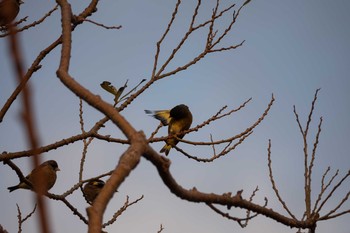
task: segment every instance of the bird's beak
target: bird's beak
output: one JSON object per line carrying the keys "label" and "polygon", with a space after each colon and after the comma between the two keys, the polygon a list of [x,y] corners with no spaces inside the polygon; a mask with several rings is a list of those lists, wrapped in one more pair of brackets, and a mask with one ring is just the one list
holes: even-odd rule
{"label": "bird's beak", "polygon": [[58,168],[56,168],[55,171],[60,171],[60,169]]}
{"label": "bird's beak", "polygon": [[19,5],[25,3],[21,0],[19,1]]}

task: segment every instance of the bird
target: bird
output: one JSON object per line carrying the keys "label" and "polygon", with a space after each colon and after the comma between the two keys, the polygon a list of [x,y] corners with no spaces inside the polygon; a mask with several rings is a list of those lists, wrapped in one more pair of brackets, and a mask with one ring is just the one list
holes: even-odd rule
{"label": "bird", "polygon": [[43,194],[44,194],[53,187],[56,181],[57,177],[56,171],[60,171],[60,170],[56,161],[54,160],[49,160],[45,162],[44,162],[40,165],[34,169],[33,169],[31,173],[25,177],[32,185],[33,186],[31,186],[24,182],[25,181],[18,183],[20,184],[14,186],[8,187],[9,192],[11,192],[18,189],[29,189],[38,193]]}
{"label": "bird", "polygon": [[20,5],[23,3],[22,0],[2,0],[0,3],[0,26],[5,26],[9,24],[15,19],[18,14],[20,9]]}
{"label": "bird", "polygon": [[83,188],[83,192],[85,199],[90,203],[88,204],[92,204],[92,203],[100,192],[104,186],[105,184],[105,182],[99,179],[95,179],[91,180],[87,183],[86,183]]}
{"label": "bird", "polygon": [[[177,134],[181,132],[189,129],[192,123],[193,118],[191,113],[188,107],[184,103],[176,106],[170,110],[159,110],[153,111],[149,110],[145,110],[145,114],[151,114],[155,118],[161,121],[164,126],[168,125],[168,136],[177,135],[180,139],[184,137],[184,134],[182,134]],[[168,155],[171,148],[176,145],[180,141],[174,137],[166,139],[166,143],[164,147],[160,151],[160,153],[164,153]]]}

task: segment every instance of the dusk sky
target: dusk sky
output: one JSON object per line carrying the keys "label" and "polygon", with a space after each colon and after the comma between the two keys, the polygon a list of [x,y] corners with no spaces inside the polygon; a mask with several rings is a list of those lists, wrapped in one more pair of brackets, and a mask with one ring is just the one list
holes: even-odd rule
{"label": "dusk sky", "polygon": [[[267,117],[237,149],[211,163],[200,163],[189,159],[173,149],[167,157],[172,161],[171,172],[180,185],[188,189],[194,187],[203,192],[220,194],[244,189],[243,197],[248,198],[257,186],[260,187],[253,202],[263,205],[265,196],[269,200],[268,207],[288,216],[275,195],[268,176],[267,155],[268,140],[272,142],[272,165],[276,183],[282,197],[294,214],[300,219],[305,210],[304,199],[303,141],[293,111],[294,104],[304,128],[315,92],[320,87],[308,138],[310,155],[321,116],[323,121],[312,178],[312,199],[314,204],[320,189],[322,176],[327,168],[331,167],[327,180],[339,169],[338,181],[350,170],[349,140],[350,120],[350,0],[252,0],[241,12],[233,29],[223,41],[223,46],[238,44],[245,40],[244,45],[234,50],[211,54],[186,70],[155,83],[121,113],[137,130],[141,130],[149,137],[160,122],[144,113],[145,109],[169,109],[181,103],[188,105],[193,115],[192,127],[200,124],[212,116],[226,104],[230,110],[236,108],[248,99],[253,98],[246,107],[226,119],[215,122],[201,130],[185,136],[185,140],[202,141],[218,140],[238,134],[253,124],[263,113],[273,94],[276,99]],[[143,79],[149,80],[152,73],[156,45],[167,26],[176,2],[175,0],[127,1],[101,0],[97,11],[90,19],[108,26],[123,26],[118,30],[107,30],[85,21],[73,33],[70,73],[74,79],[107,102],[113,104],[113,96],[100,87],[100,83],[107,81],[120,88],[128,79],[128,91]],[[139,232],[156,233],[161,223],[164,228],[163,233],[196,232],[245,233],[262,232],[281,233],[294,233],[298,229],[291,229],[263,216],[252,219],[246,228],[242,228],[235,222],[223,218],[203,204],[186,202],[173,195],[163,183],[153,165],[143,158],[138,166],[121,186],[109,205],[104,217],[106,221],[122,206],[128,194],[131,202],[144,194],[143,200],[132,206],[112,225],[104,229],[109,232],[134,233]],[[41,146],[81,133],[79,122],[79,99],[62,84],[56,75],[61,47],[59,46],[47,56],[29,82],[32,88],[35,111]],[[33,209],[33,194],[25,189],[9,193],[6,187],[18,184],[18,178],[13,170],[1,164],[0,173],[0,224],[9,232],[17,232],[17,202],[24,216]],[[60,10],[57,10],[41,24],[19,34],[26,68],[30,66],[40,52],[58,38],[61,32]],[[60,167],[56,184],[49,192],[60,195],[78,182],[78,172],[83,146],[83,142],[78,142],[43,154],[42,160],[55,159]],[[113,169],[127,146],[95,140],[88,149],[84,178],[93,177]],[[14,152],[27,150],[28,146],[20,119],[21,102],[18,97],[0,124],[0,151]],[[88,227],[61,202],[48,199],[52,232],[86,232]],[[164,62],[187,30],[197,1],[183,0],[172,30],[164,42],[159,62]],[[9,54],[7,38],[0,38],[0,109],[17,86]],[[169,70],[187,63],[200,53],[206,39],[205,30],[193,35],[169,66]],[[55,1],[25,1],[17,18],[28,16],[27,24],[39,19],[55,6]],[[317,233],[349,233],[350,214],[338,218],[318,223]],[[321,215],[334,208],[349,191],[350,183],[347,179],[321,211]],[[212,156],[212,148],[178,143],[178,146],[194,156],[207,158]],[[84,121],[86,130],[90,129],[103,115],[84,102]],[[67,198],[85,217],[87,205],[79,189]],[[203,1],[199,17],[200,22],[209,18],[216,1]],[[99,132],[104,135],[125,138],[114,124],[109,123]],[[38,233],[36,214],[22,225],[23,232]],[[31,170],[30,157],[13,160],[27,175]],[[76,0],[71,2],[74,14],[79,14],[90,1]],[[233,15],[228,15],[216,23],[219,32],[225,28]],[[233,208],[228,212],[233,216],[244,217],[246,211]],[[157,152],[163,147],[164,142],[151,144]],[[163,127],[156,136],[164,136],[168,132]],[[350,200],[339,211],[350,210]],[[233,1],[222,0],[222,7],[229,6]],[[237,9],[244,1],[237,1]]]}

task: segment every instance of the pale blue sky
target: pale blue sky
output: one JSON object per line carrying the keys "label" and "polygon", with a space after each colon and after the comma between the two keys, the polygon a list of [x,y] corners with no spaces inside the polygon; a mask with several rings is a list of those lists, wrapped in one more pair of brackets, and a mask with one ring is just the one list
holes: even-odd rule
{"label": "pale blue sky", "polygon": [[[235,151],[213,163],[207,164],[198,163],[171,151],[169,157],[172,161],[171,171],[180,184],[186,188],[197,187],[201,191],[221,193],[243,189],[246,199],[258,184],[260,190],[255,201],[263,204],[263,197],[268,197],[270,207],[285,214],[273,193],[268,177],[267,160],[267,149],[268,139],[272,139],[272,157],[276,181],[283,198],[298,217],[303,214],[303,168],[302,140],[293,113],[295,104],[304,126],[316,88],[321,88],[311,128],[309,145],[312,145],[319,118],[323,116],[323,125],[314,172],[313,196],[317,196],[321,176],[327,167],[332,166],[331,175],[339,168],[341,176],[349,170],[350,164],[348,148],[350,127],[349,119],[350,113],[349,95],[350,45],[350,2],[346,0],[273,0],[253,1],[242,11],[235,28],[224,41],[225,45],[247,41],[238,50],[210,55],[191,68],[171,78],[160,81],[152,86],[122,113],[135,127],[149,135],[158,124],[156,120],[144,114],[144,109],[166,109],[181,103],[189,105],[194,117],[193,125],[199,124],[214,114],[225,104],[234,109],[249,98],[254,98],[246,108],[227,120],[213,124],[201,131],[187,135],[186,139],[197,141],[207,141],[211,132],[215,140],[238,133],[246,128],[261,115],[274,92],[276,100],[269,115],[247,140]],[[107,101],[112,102],[114,98],[98,86],[105,79],[120,87],[129,78],[129,88],[144,78],[149,79],[152,69],[156,43],[168,23],[175,1],[138,1],[134,0],[122,1],[102,0],[92,19],[107,25],[123,25],[121,30],[106,30],[87,23],[78,27],[73,34],[73,46],[70,72],[75,79]],[[123,203],[127,194],[133,200],[144,194],[145,198],[122,215],[118,221],[108,228],[107,232],[157,232],[161,223],[165,228],[164,233],[193,232],[241,232],[297,232],[259,215],[243,230],[235,223],[218,216],[203,204],[194,204],[178,199],[164,186],[155,169],[149,162],[143,159],[137,168],[121,187],[108,209],[105,218],[109,218]],[[30,82],[35,92],[35,108],[42,146],[80,133],[78,113],[79,100],[63,86],[55,75],[58,65],[59,47],[42,62],[43,67],[32,78]],[[7,188],[19,181],[14,172],[3,165],[0,170],[0,223],[10,232],[17,232],[16,203],[21,207],[22,213],[28,213],[33,206],[30,192],[23,189],[9,194]],[[41,25],[20,34],[26,65],[30,65],[39,52],[57,38],[60,32],[58,10]],[[61,169],[56,184],[51,192],[61,194],[77,182],[82,143],[79,142],[43,155],[44,159],[56,159]],[[90,177],[113,168],[125,147],[95,140],[89,149],[85,177]],[[19,120],[19,102],[17,99],[0,125],[0,151],[20,151],[27,148]],[[85,232],[87,227],[60,202],[50,201],[51,216],[54,232]],[[0,104],[1,108],[16,86],[8,56],[7,39],[0,39]],[[181,37],[188,24],[195,1],[184,1],[170,37],[165,41],[162,58],[166,57]],[[28,23],[38,19],[55,5],[55,1],[25,2],[18,18],[29,16]],[[204,39],[200,33],[193,37],[170,66],[172,68],[179,66],[195,56],[202,47]],[[349,233],[349,215],[318,224],[318,233]],[[84,115],[86,130],[103,116],[85,104]],[[211,149],[178,144],[196,156],[210,156]],[[79,191],[68,198],[84,215],[86,205]],[[349,189],[349,180],[330,202],[329,208],[334,207]],[[37,233],[37,226],[34,218],[23,224],[24,232]],[[201,19],[211,12],[215,1],[204,1]],[[115,136],[121,133],[109,122],[101,132]],[[72,2],[73,9],[76,14],[83,9],[87,1]],[[28,157],[14,161],[29,173]],[[244,216],[244,212],[232,208],[231,215]],[[163,142],[151,145],[157,150],[163,147]],[[220,21],[219,28],[225,27],[225,21]],[[166,133],[165,129],[160,131],[160,136]],[[343,208],[350,209],[350,202]]]}

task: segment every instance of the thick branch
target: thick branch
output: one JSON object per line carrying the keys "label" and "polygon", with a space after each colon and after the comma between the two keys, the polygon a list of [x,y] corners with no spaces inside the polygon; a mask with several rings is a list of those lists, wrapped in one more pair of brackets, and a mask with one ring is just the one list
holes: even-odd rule
{"label": "thick branch", "polygon": [[102,226],[103,218],[102,220],[103,215],[108,203],[117,189],[131,172],[135,168],[139,162],[142,154],[147,143],[145,138],[143,134],[139,133],[132,140],[131,146],[127,150],[120,158],[118,164],[96,199],[94,201],[92,206],[87,209],[89,220],[89,233],[100,233]]}
{"label": "thick branch", "polygon": [[191,202],[202,203],[206,203],[217,204],[225,206],[231,206],[248,210],[265,216],[283,224],[290,227],[301,228],[310,228],[315,225],[315,219],[308,219],[305,221],[301,221],[289,218],[263,206],[260,206],[242,198],[239,192],[234,196],[228,195],[226,194],[220,195],[212,193],[209,194],[201,192],[194,188],[190,190],[185,189],[178,184],[172,176],[169,170],[170,166],[170,160],[164,157],[158,155],[152,148],[148,147],[147,151],[143,156],[152,163],[157,169],[162,180],[172,193],[180,198]]}

